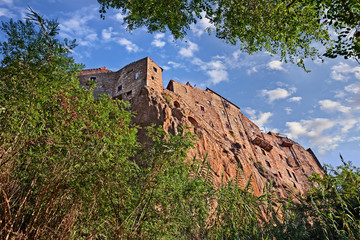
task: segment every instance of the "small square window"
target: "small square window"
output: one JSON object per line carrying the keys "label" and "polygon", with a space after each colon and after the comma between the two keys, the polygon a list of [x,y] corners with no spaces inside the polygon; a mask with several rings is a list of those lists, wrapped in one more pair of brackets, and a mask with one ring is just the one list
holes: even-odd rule
{"label": "small square window", "polygon": [[271,168],[271,166],[269,162],[269,161],[266,160],[266,163],[269,168]]}
{"label": "small square window", "polygon": [[157,68],[153,67],[154,72],[157,72]]}
{"label": "small square window", "polygon": [[200,108],[202,111],[206,111],[205,110],[203,106],[200,106]]}
{"label": "small square window", "polygon": [[154,76],[151,76],[151,79],[154,80],[155,80]]}
{"label": "small square window", "polygon": [[126,93],[126,95],[127,97],[131,97],[132,93],[132,91],[130,91]]}
{"label": "small square window", "polygon": [[139,78],[140,74],[140,72],[136,72],[138,73],[135,73],[134,78],[137,79]]}
{"label": "small square window", "polygon": [[225,115],[225,111],[223,110],[221,110],[221,112],[224,116]]}
{"label": "small square window", "polygon": [[238,123],[238,119],[236,118],[234,118],[234,120],[237,124]]}
{"label": "small square window", "polygon": [[207,102],[210,106],[211,105],[211,101],[208,100]]}
{"label": "small square window", "polygon": [[119,93],[122,89],[122,85],[121,85],[119,86],[118,86],[117,90]]}
{"label": "small square window", "polygon": [[86,86],[90,86],[96,83],[96,77],[91,77],[87,80],[86,85]]}

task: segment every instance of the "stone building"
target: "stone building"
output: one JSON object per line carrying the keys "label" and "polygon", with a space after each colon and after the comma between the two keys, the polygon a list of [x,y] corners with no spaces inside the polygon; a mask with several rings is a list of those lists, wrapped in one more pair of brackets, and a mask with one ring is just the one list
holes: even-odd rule
{"label": "stone building", "polygon": [[[168,83],[167,88],[163,88],[162,77],[163,69],[155,63],[147,57],[128,65],[116,72],[109,71],[105,67],[97,69],[84,70],[79,74],[80,84],[85,87],[95,81],[97,85],[94,91],[94,96],[105,93],[112,97],[130,101],[132,110],[138,113],[133,121],[143,127],[154,123],[162,126],[167,132],[177,133],[179,126],[190,126],[192,131],[200,138],[196,143],[196,148],[190,151],[189,155],[202,159],[206,156],[210,164],[214,177],[215,184],[219,184],[222,180],[233,179],[240,168],[244,178],[244,182],[252,178],[255,193],[260,194],[267,181],[272,181],[279,197],[286,197],[289,191],[304,192],[308,189],[309,185],[307,178],[313,173],[323,173],[322,167],[315,155],[310,149],[305,150],[302,146],[283,135],[271,132],[265,133],[260,131],[259,127],[241,113],[240,108],[225,98],[210,89],[203,90],[192,86],[188,83],[184,84],[176,82],[172,80]],[[144,132],[139,132],[139,139],[144,141]]]}

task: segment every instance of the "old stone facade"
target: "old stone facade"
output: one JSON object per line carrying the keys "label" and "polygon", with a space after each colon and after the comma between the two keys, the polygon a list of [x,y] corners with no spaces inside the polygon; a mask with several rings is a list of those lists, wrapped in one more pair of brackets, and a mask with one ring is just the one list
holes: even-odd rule
{"label": "old stone facade", "polygon": [[[130,101],[132,108],[137,114],[134,123],[144,126],[154,123],[162,126],[167,131],[171,133],[177,133],[179,126],[190,126],[192,131],[200,138],[196,143],[196,148],[190,151],[189,156],[203,159],[206,155],[215,178],[215,183],[236,177],[236,172],[241,168],[245,182],[252,178],[255,193],[260,194],[266,182],[272,180],[279,197],[284,197],[291,191],[305,192],[309,186],[307,179],[312,173],[323,173],[323,168],[310,148],[305,150],[302,146],[283,135],[271,132],[263,133],[254,123],[241,113],[240,108],[210,89],[203,90],[187,84],[182,84],[171,80],[165,90],[162,84],[162,69],[148,57],[128,65],[116,72],[109,71],[105,68],[86,70],[79,74],[80,84],[84,86],[89,85],[89,81],[96,81],[97,85],[94,91],[95,98],[98,94],[106,93],[112,97]],[[140,140],[144,140],[144,132],[140,132]]]}

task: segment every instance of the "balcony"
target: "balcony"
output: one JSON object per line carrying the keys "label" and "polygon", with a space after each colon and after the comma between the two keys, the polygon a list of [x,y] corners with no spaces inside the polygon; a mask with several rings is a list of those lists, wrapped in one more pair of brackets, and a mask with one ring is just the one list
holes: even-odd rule
{"label": "balcony", "polygon": [[261,137],[257,135],[255,135],[252,140],[253,144],[257,145],[265,150],[269,152],[273,147],[270,143]]}

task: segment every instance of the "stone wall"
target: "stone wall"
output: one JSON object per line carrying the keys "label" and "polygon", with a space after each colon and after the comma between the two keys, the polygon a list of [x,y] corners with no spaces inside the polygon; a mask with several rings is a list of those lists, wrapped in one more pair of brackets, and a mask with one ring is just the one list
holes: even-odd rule
{"label": "stone wall", "polygon": [[[210,89],[203,90],[187,84],[182,84],[171,80],[165,90],[162,85],[162,69],[148,57],[132,63],[116,72],[95,72],[79,75],[80,83],[85,86],[90,77],[95,77],[98,85],[93,94],[107,93],[112,97],[131,101],[132,108],[137,114],[133,122],[143,127],[154,124],[160,125],[167,131],[174,134],[178,132],[178,127],[187,126],[200,138],[195,144],[196,148],[189,152],[189,157],[196,157],[202,159],[206,157],[210,164],[214,177],[214,183],[219,184],[225,180],[233,179],[240,170],[244,183],[251,178],[255,193],[260,194],[267,181],[273,181],[278,197],[285,197],[291,191],[306,192],[309,186],[307,179],[313,172],[322,174],[323,170],[311,149],[306,150],[297,143],[278,133],[262,133],[258,126],[241,113],[240,108]],[[145,130],[140,130],[139,135],[140,141],[146,141]]]}
{"label": "stone wall", "polygon": [[140,91],[144,86],[148,86],[154,90],[161,91],[162,87],[162,69],[148,57],[142,59],[129,64],[121,69],[115,72],[110,71],[105,68],[83,70],[79,75],[80,85],[88,87],[92,79],[97,85],[94,91],[94,96],[96,97],[100,94],[105,93],[114,98],[117,98],[129,101],[138,96]]}

